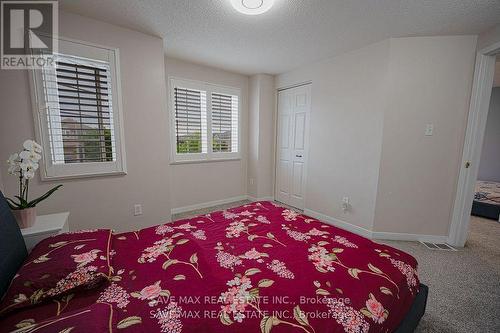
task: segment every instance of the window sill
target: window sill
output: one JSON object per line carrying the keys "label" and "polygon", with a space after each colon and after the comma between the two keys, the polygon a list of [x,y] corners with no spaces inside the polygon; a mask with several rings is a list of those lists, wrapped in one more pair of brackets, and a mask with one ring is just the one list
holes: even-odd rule
{"label": "window sill", "polygon": [[239,161],[241,160],[241,157],[235,157],[233,158],[218,158],[210,159],[198,160],[194,160],[176,161],[170,162],[170,165],[174,165],[193,164],[212,163],[220,162]]}

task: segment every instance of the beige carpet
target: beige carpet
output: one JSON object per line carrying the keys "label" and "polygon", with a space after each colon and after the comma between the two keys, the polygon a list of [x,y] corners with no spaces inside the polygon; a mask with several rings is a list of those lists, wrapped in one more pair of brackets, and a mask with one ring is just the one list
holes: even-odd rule
{"label": "beige carpet", "polygon": [[[442,251],[430,250],[418,242],[386,241],[382,242],[414,255],[419,263],[419,273],[421,281],[429,286],[429,295],[426,313],[422,319],[416,332],[424,333],[442,333],[500,332],[500,223],[482,218],[472,217],[469,236],[466,246],[458,251]],[[248,201],[234,203],[175,215],[174,220],[207,213],[248,203]]]}

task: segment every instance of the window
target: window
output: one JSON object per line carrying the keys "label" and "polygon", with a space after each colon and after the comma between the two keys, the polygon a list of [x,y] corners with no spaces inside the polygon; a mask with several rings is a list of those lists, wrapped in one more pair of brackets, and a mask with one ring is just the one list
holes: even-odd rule
{"label": "window", "polygon": [[172,106],[172,129],[173,137],[172,162],[217,160],[224,159],[236,159],[240,157],[239,136],[239,127],[240,93],[238,89],[219,86],[206,83],[185,80],[171,79],[170,83]]}
{"label": "window", "polygon": [[39,70],[33,70],[33,89],[35,101],[35,119],[37,123],[37,135],[44,149],[44,167],[41,172],[43,179],[90,176],[121,173],[125,173],[125,165],[121,119],[120,82],[118,72],[118,50],[88,45],[67,40],[59,40],[59,53],[55,55],[55,66],[48,66]]}

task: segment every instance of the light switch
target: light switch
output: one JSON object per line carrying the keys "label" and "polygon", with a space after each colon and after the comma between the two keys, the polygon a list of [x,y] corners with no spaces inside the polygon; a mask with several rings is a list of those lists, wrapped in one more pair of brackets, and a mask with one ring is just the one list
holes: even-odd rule
{"label": "light switch", "polygon": [[134,207],[134,216],[138,216],[143,214],[142,209],[142,205],[140,204],[135,204]]}
{"label": "light switch", "polygon": [[433,135],[434,125],[432,123],[428,123],[427,125],[426,123],[425,136],[431,136]]}

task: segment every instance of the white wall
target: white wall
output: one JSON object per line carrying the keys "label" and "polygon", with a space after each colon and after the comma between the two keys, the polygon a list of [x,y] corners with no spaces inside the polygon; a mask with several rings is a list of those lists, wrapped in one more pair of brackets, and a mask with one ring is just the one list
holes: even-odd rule
{"label": "white wall", "polygon": [[500,24],[499,24],[494,27],[484,32],[479,35],[477,45],[477,49],[480,50],[484,48],[492,45],[492,44],[500,42]]}
{"label": "white wall", "polygon": [[252,198],[259,199],[267,199],[273,195],[274,189],[274,167],[273,169],[275,140],[274,131],[274,115],[276,106],[275,93],[274,76],[262,74],[255,75],[250,78],[249,121],[249,138],[248,171],[248,193]]}
{"label": "white wall", "polygon": [[[380,171],[374,227],[375,231],[446,236],[450,225],[466,127],[475,58],[476,40],[474,36],[452,36],[448,37],[423,37],[391,39],[390,81],[389,104],[384,115],[384,130]],[[426,123],[434,123],[434,136],[424,136]]]}
{"label": "white wall", "polygon": [[[65,186],[36,208],[42,214],[66,211],[71,211],[70,222],[72,229],[106,227],[122,230],[138,229],[170,220],[170,193],[168,155],[169,149],[166,104],[166,93],[163,48],[163,43],[161,39],[84,17],[60,11],[59,31],[62,36],[118,48],[120,53],[123,105],[123,114],[128,174],[124,176],[106,177],[50,182],[41,182],[37,177],[30,186],[32,196],[40,195],[56,184],[61,183]],[[12,152],[20,150],[25,139],[34,137],[33,118],[30,100],[28,73],[23,70],[0,71],[0,99],[2,103],[0,119],[0,161],[5,161]],[[7,194],[11,196],[17,193],[17,179],[6,174],[6,167],[2,166],[2,176]],[[134,203],[142,203],[144,215],[137,217],[132,216]]]}
{"label": "white wall", "polygon": [[[277,87],[283,87],[312,80],[312,99],[310,126],[310,144],[305,207],[310,210],[371,230],[373,222],[381,151],[383,124],[383,115],[387,102],[387,83],[389,52],[389,41],[383,41],[349,53],[281,75],[277,76]],[[341,209],[342,199],[345,195],[351,198],[352,211],[345,215]]]}
{"label": "white wall", "polygon": [[[449,37],[423,37],[390,39],[326,61],[304,67],[277,77],[277,86],[281,87],[312,80],[311,142],[306,195],[306,208],[372,231],[430,235],[447,235],[455,193],[469,101],[476,44],[475,36],[453,36]],[[353,211],[345,214],[340,209],[342,196],[350,196]],[[435,136],[423,137],[426,122],[434,122]]]}
{"label": "white wall", "polygon": [[[246,153],[247,149],[248,111],[248,76],[229,72],[172,58],[165,58],[167,80],[171,77],[207,82],[241,89],[242,98],[241,123],[242,156],[241,160],[171,165],[171,190],[172,208],[178,208],[247,195],[246,185],[247,163]],[[173,112],[169,109],[169,116]]]}
{"label": "white wall", "polygon": [[480,180],[487,180],[500,182],[500,87],[496,88],[493,88],[491,98],[490,105],[483,144],[479,169],[478,178]]}

